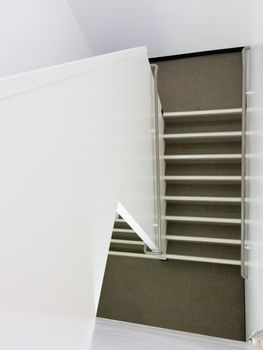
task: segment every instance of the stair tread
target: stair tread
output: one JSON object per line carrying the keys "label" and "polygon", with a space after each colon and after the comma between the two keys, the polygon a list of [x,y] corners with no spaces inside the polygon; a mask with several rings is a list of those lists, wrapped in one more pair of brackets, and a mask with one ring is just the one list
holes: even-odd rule
{"label": "stair tread", "polygon": [[187,236],[169,235],[165,235],[164,238],[168,240],[190,242],[209,243],[213,243],[235,245],[239,245],[241,244],[241,240],[239,239],[227,239],[219,238],[201,237]]}
{"label": "stair tread", "polygon": [[219,258],[210,258],[195,256],[184,255],[170,254],[166,254],[166,258],[169,259],[187,261],[199,262],[212,263],[230,265],[235,265],[239,266],[241,265],[241,261],[239,260],[225,259]]}
{"label": "stair tread", "polygon": [[181,181],[179,180],[188,181],[241,181],[241,176],[229,176],[221,175],[223,176],[213,175],[209,176],[197,175],[166,175],[161,178],[167,181],[171,180],[176,181]]}
{"label": "stair tread", "polygon": [[[238,260],[227,259],[217,258],[210,258],[195,256],[183,255],[171,254],[167,254],[166,253],[165,258],[175,260],[189,261],[198,262],[212,263],[230,265],[235,265],[240,266],[242,261]],[[156,259],[160,259],[160,255],[152,255],[141,253],[132,253],[117,251],[109,251],[109,255],[113,256],[132,257],[137,258]]]}
{"label": "stair tread", "polygon": [[110,249],[109,254],[109,255],[114,256],[119,256],[130,257],[141,258],[156,259],[160,259],[159,255],[152,254],[138,253],[127,252],[117,251],[111,251]]}
{"label": "stair tread", "polygon": [[163,158],[165,160],[182,160],[209,159],[241,159],[242,155],[240,154],[183,154],[185,155],[179,154],[181,155],[164,155]]}
{"label": "stair tread", "polygon": [[143,241],[135,240],[131,240],[115,239],[111,239],[111,243],[116,244],[121,244],[136,245],[144,245],[144,242]]}
{"label": "stair tread", "polygon": [[221,202],[226,203],[224,202],[235,203],[239,203],[241,202],[241,198],[239,197],[214,197],[196,196],[163,196],[161,198],[167,201],[183,201],[205,202]]}
{"label": "stair tread", "polygon": [[[113,231],[113,233],[135,233],[135,231],[131,229],[116,228],[114,228]],[[116,220],[115,221],[116,223]]]}
{"label": "stair tread", "polygon": [[196,222],[216,223],[242,224],[241,223],[241,219],[229,218],[223,218],[207,217],[203,217],[183,216],[176,216],[166,215],[162,218],[168,221],[177,221]]}
{"label": "stair tread", "polygon": [[218,138],[238,137],[242,137],[242,132],[240,131],[232,131],[228,132],[208,132],[196,133],[198,132],[192,133],[186,133],[168,134],[170,133],[163,134],[163,138],[166,140],[175,140],[197,138]]}
{"label": "stair tread", "polygon": [[241,114],[242,112],[242,108],[232,108],[230,109],[225,109],[205,110],[186,111],[168,112],[164,112],[163,114],[164,118],[175,117],[179,117],[198,116],[210,116],[215,115],[217,116],[222,115],[226,115]]}

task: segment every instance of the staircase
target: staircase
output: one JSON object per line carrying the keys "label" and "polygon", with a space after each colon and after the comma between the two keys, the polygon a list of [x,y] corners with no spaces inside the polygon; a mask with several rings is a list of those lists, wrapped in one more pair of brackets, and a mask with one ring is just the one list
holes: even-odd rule
{"label": "staircase", "polygon": [[[166,172],[164,179],[166,183],[166,194],[164,198],[167,204],[166,209],[167,232],[164,238],[168,241],[166,258],[171,259],[234,265],[240,265],[241,187],[241,129],[242,113],[241,109],[235,109],[164,113],[165,127],[164,131]],[[129,254],[137,258],[139,253],[144,254],[144,244],[122,219],[118,219],[115,223],[111,242],[110,255],[117,255],[122,253],[136,253],[137,255]]]}
{"label": "staircase", "polygon": [[129,226],[120,216],[119,218],[115,220],[112,236],[109,253],[109,255],[130,256],[137,257],[141,256],[138,254],[144,255],[144,242],[140,238]]}
{"label": "staircase", "polygon": [[[163,138],[165,142],[165,176],[166,190],[164,198],[166,205],[165,219],[168,226],[163,237],[167,242],[166,262],[158,260],[160,256],[148,254],[147,249],[132,229],[120,217],[115,221],[99,311],[99,316],[141,323],[240,340],[244,340],[244,292],[243,281],[240,276],[241,254],[241,160],[242,117],[241,100],[241,51],[157,62],[159,66],[159,91],[164,110],[164,123]],[[112,290],[118,286],[112,280],[116,274],[119,270],[119,279],[123,278],[131,288],[128,278],[136,284],[140,294],[123,289],[124,295],[118,296],[126,305],[127,311],[113,311],[118,305]],[[153,316],[144,298],[145,305],[140,305],[143,292],[155,303],[159,299],[164,306],[158,307],[159,314]],[[161,291],[151,283],[145,284],[149,274],[159,282],[163,280],[165,291]],[[137,279],[132,275],[134,270],[138,273]],[[137,313],[133,314],[132,308],[136,308]],[[106,296],[110,289],[111,298]],[[112,262],[117,257],[122,260]],[[178,281],[176,285],[170,279]],[[168,300],[162,295],[169,295]],[[119,268],[118,263],[124,265]],[[140,283],[144,286],[140,290]]]}
{"label": "staircase", "polygon": [[240,264],[241,187],[241,109],[234,109],[195,111],[164,113],[165,122],[164,139],[166,143],[165,150],[166,172],[165,176],[166,186],[166,194],[165,199],[167,203],[166,213],[167,227],[166,238],[168,242],[167,258],[236,265]]}

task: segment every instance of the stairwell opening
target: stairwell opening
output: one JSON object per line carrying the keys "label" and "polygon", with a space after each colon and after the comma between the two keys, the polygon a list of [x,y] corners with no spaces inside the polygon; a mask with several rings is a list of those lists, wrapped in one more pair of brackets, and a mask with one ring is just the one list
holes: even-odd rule
{"label": "stairwell opening", "polygon": [[167,261],[160,260],[155,257],[146,257],[144,243],[123,217],[119,217],[115,222],[98,312],[98,316],[113,319],[238,340],[245,340],[244,281],[240,274],[241,179],[242,117],[242,48],[155,59],[154,63],[159,65],[158,83],[160,98],[164,113],[164,123],[163,138],[165,142],[164,160],[166,164],[165,173],[166,190],[165,195],[167,228],[164,236],[167,241]]}

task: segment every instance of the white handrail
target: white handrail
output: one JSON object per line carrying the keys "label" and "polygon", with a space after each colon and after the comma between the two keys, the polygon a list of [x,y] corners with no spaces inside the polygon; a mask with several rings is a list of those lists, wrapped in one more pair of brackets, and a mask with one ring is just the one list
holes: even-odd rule
{"label": "white handrail", "polygon": [[246,57],[248,49],[246,46],[242,51],[242,147],[241,176],[241,275],[243,278],[247,278],[246,257],[246,234],[245,230],[246,210],[246,205],[245,201],[246,197],[246,123],[247,103],[246,90],[247,80],[246,82],[247,68]]}
{"label": "white handrail", "polygon": [[158,252],[154,252],[162,255],[162,228],[161,219],[162,221],[161,214],[161,196],[160,183],[161,179],[160,172],[160,163],[159,165],[160,160],[159,139],[160,134],[159,129],[159,116],[158,93],[158,82],[157,78],[158,70],[158,65],[152,64],[151,66],[153,71],[154,89],[154,121],[155,133],[154,131],[155,137],[155,161],[156,183],[156,202],[157,224],[157,234],[158,248]]}

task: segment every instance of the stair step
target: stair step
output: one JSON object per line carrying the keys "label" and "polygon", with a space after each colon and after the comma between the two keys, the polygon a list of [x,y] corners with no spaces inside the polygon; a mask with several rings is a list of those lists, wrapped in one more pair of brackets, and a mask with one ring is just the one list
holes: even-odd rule
{"label": "stair step", "polygon": [[233,108],[231,109],[221,109],[209,110],[189,111],[169,112],[164,112],[163,115],[164,118],[185,117],[202,116],[207,116],[234,115],[241,114],[242,112],[242,108]]}
{"label": "stair step", "polygon": [[[161,258],[165,258],[173,260],[189,261],[196,262],[211,263],[229,265],[235,265],[240,266],[242,261],[238,260],[225,259],[217,258],[210,258],[194,256],[181,255],[171,254],[167,254]],[[130,257],[137,258],[155,259],[160,259],[160,255],[155,255],[139,253],[134,253],[115,251],[109,251],[109,255],[112,256]]]}
{"label": "stair step", "polygon": [[211,203],[209,202],[216,203],[241,203],[241,198],[239,197],[214,197],[196,196],[163,196],[161,198],[167,201],[180,202],[194,202]]}
{"label": "stair step", "polygon": [[182,236],[170,235],[166,235],[162,237],[166,239],[166,240],[175,241],[191,242],[202,243],[222,244],[235,245],[241,245],[241,240],[237,239],[228,239],[216,238],[202,237]]}
{"label": "stair step", "polygon": [[196,133],[188,133],[168,134],[163,134],[163,139],[166,141],[171,141],[175,142],[183,140],[192,140],[194,141],[199,140],[208,139],[215,142],[222,139],[227,141],[235,139],[239,139],[243,136],[241,131],[234,131],[232,132],[216,132]]}
{"label": "stair step", "polygon": [[125,220],[123,219],[115,219],[115,223],[125,223]]}
{"label": "stair step", "polygon": [[162,159],[168,162],[175,162],[196,161],[241,161],[243,155],[239,154],[186,154],[182,155],[164,155]]}
{"label": "stair step", "polygon": [[[135,233],[135,231],[131,229],[116,228],[114,228],[112,232],[115,233]],[[116,223],[116,220],[115,221]]]}
{"label": "stair step", "polygon": [[115,239],[111,239],[111,243],[114,244],[121,244],[136,245],[142,245],[143,247],[144,243],[143,241],[129,240]]}
{"label": "stair step", "polygon": [[198,262],[211,263],[229,265],[235,265],[239,266],[241,265],[241,261],[239,260],[223,259],[219,258],[210,258],[194,256],[181,255],[173,254],[166,254],[166,258],[168,259],[175,260],[187,261]]}
{"label": "stair step", "polygon": [[187,183],[194,182],[210,182],[223,183],[227,183],[240,182],[241,180],[241,176],[174,176],[170,175],[172,176],[165,176],[161,178],[168,182],[189,182]]}
{"label": "stair step", "polygon": [[155,259],[160,259],[160,256],[156,254],[157,255],[153,254],[135,253],[130,252],[112,251],[110,249],[109,254],[109,255],[113,256],[130,257],[138,258]]}
{"label": "stair step", "polygon": [[229,224],[241,224],[241,219],[229,218],[222,218],[206,217],[202,217],[182,216],[170,216],[166,215],[162,217],[163,219],[168,221],[183,222],[198,222],[202,223]]}

